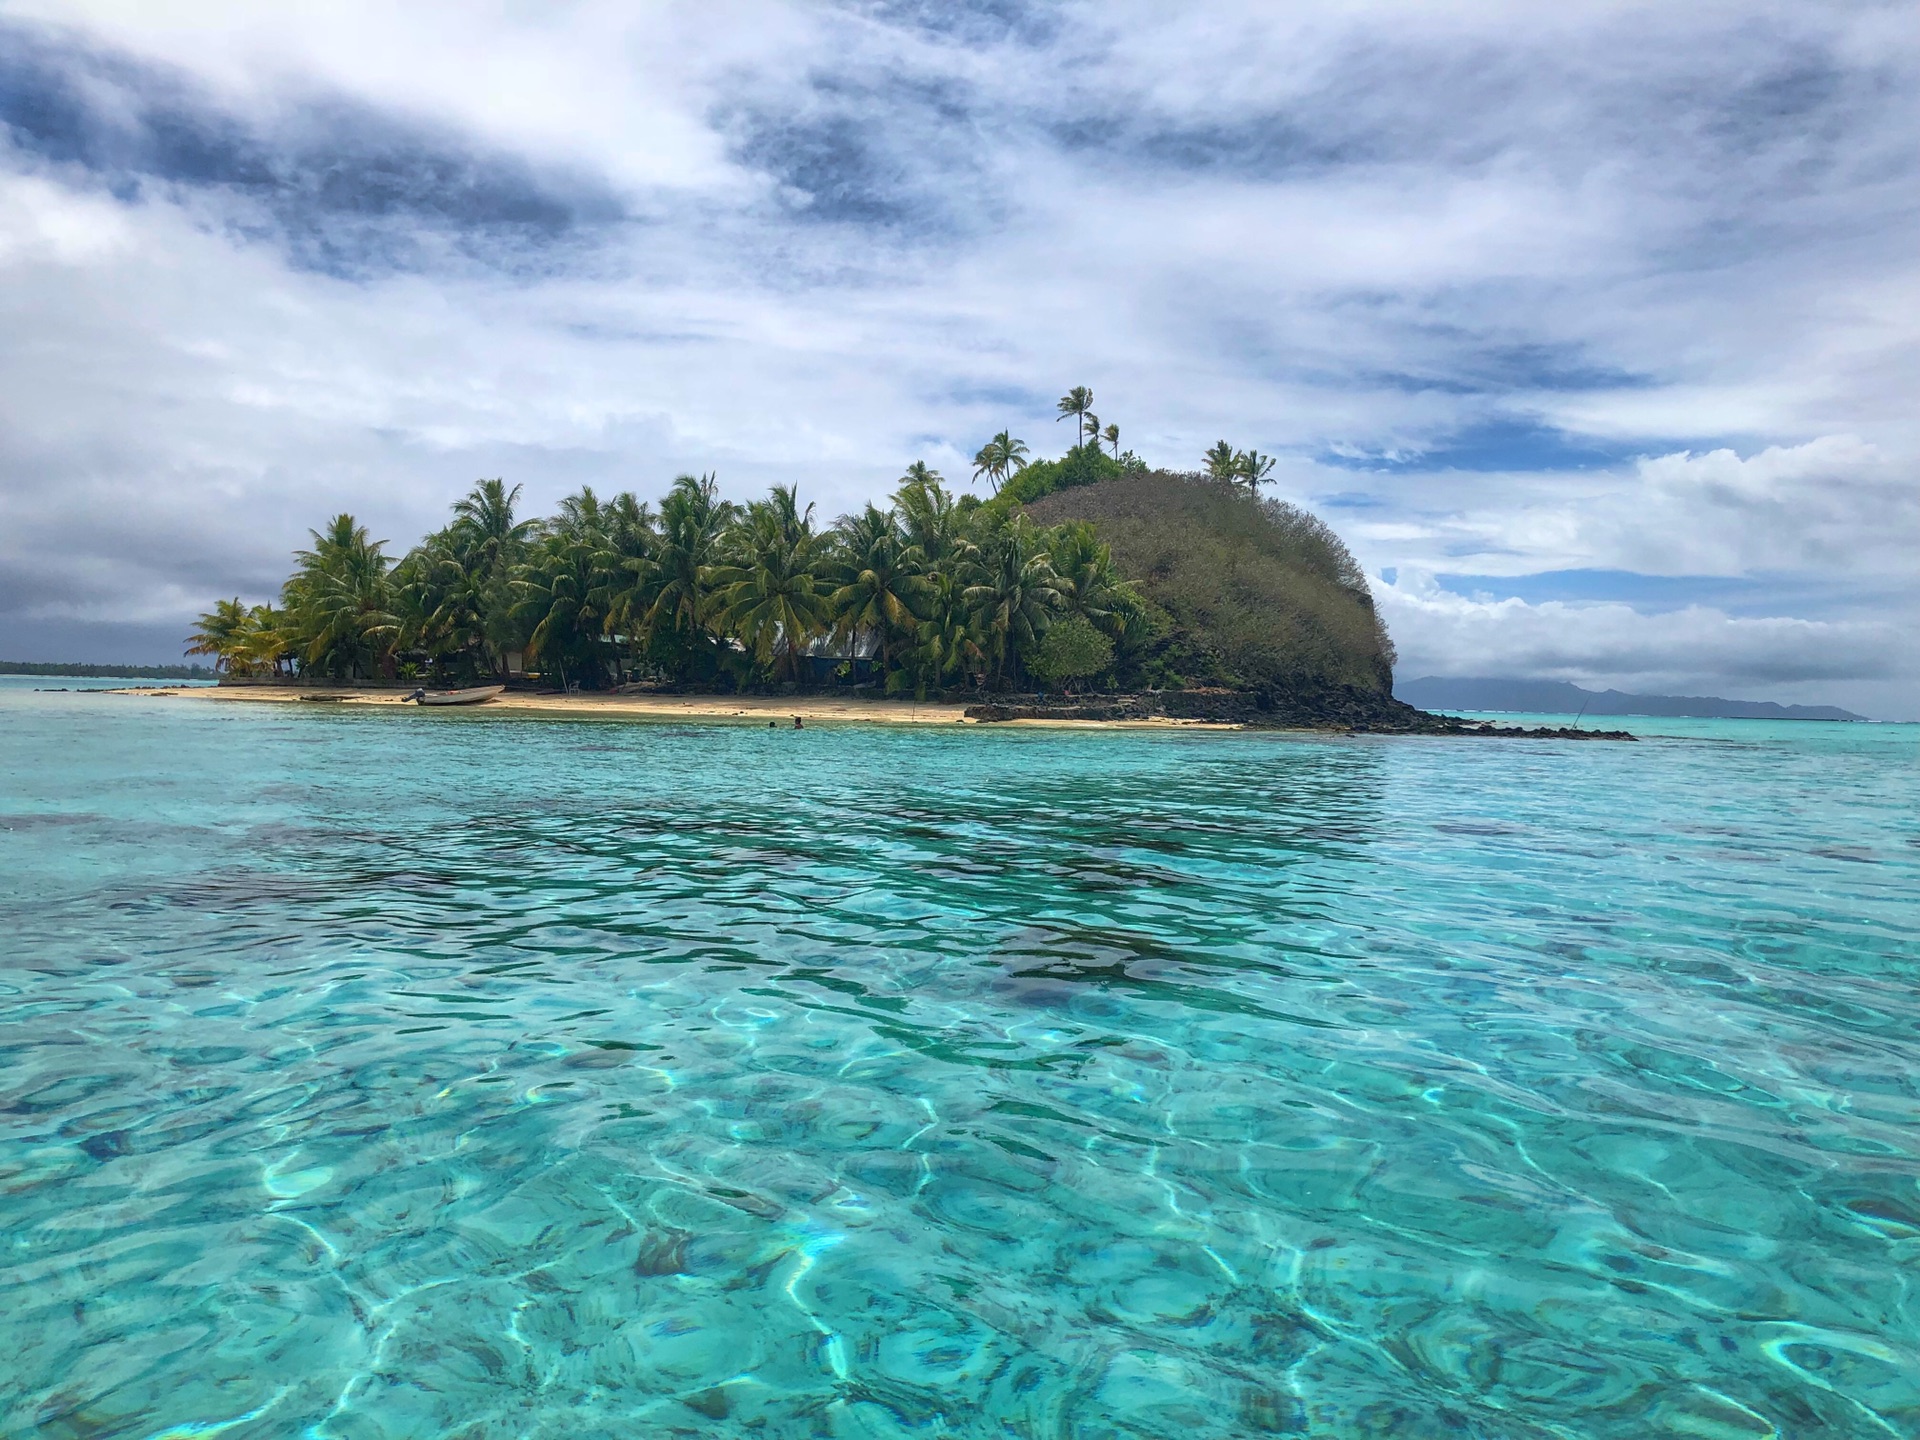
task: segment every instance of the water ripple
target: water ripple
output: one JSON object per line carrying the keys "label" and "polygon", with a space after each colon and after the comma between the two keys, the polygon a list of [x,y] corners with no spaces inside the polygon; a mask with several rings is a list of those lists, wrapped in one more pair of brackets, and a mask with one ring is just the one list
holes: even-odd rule
{"label": "water ripple", "polygon": [[0,972],[0,1431],[54,1437],[505,1437],[597,1433],[883,1436],[1842,1437],[1920,1434],[1920,1039],[1916,740],[1908,731],[1742,726],[1743,745],[1667,739],[1624,748],[1161,735],[912,734],[223,713],[0,697],[14,791],[0,803],[0,875],[11,939]]}

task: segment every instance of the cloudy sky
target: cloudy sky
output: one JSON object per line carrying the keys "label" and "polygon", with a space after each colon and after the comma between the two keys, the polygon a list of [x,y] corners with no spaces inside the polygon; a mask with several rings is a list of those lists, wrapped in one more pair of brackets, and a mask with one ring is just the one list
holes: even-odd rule
{"label": "cloudy sky", "polygon": [[914,457],[962,479],[980,442],[1007,425],[1044,454],[1065,445],[1052,400],[1078,383],[1149,462],[1187,468],[1218,437],[1281,455],[1279,491],[1329,518],[1367,564],[1401,650],[1401,674],[1492,674],[1844,704],[1892,719],[1920,713],[1920,5],[1905,3],[1215,3],[610,3],[327,0],[0,0],[0,658],[173,659],[190,617],[220,595],[268,598],[307,528],[346,508],[404,549],[478,476],[506,475],[540,508],[583,483],[655,496],[678,471],[714,469],[737,497],[795,479],[830,515],[883,492]]}

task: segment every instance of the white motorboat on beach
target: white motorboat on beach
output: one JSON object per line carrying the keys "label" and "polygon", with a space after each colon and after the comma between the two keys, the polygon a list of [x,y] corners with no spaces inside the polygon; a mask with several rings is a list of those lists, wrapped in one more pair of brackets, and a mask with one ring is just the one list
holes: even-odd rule
{"label": "white motorboat on beach", "polygon": [[491,700],[503,693],[506,687],[499,684],[446,691],[430,691],[420,688],[405,697],[405,701],[412,701],[424,706],[451,706],[480,704]]}

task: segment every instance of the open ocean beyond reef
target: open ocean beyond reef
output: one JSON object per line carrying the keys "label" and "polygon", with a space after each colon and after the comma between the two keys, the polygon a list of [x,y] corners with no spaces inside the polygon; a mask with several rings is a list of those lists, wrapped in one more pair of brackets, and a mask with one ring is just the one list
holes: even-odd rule
{"label": "open ocean beyond reef", "polygon": [[539,1437],[1360,1437],[1364,1440],[1912,1440],[1920,1416],[1920,726],[1618,720],[1641,744],[1213,733],[547,720],[47,693],[40,678],[0,685],[0,1434],[36,1440]]}

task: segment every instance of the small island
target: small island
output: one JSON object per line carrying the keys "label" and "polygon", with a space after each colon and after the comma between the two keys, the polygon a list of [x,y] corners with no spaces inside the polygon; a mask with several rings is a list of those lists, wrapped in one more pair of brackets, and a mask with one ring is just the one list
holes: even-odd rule
{"label": "small island", "polygon": [[1077,386],[1057,406],[1076,426],[1075,443],[1057,459],[1032,460],[1026,443],[1002,430],[975,455],[973,478],[988,494],[957,493],[924,461],[908,465],[889,501],[824,524],[790,486],[743,505],[721,500],[714,475],[680,475],[657,504],[583,488],[542,519],[519,514],[520,487],[486,479],[453,505],[450,522],[396,559],[349,513],[316,530],[274,605],[224,600],[201,618],[188,653],[210,656],[228,686],[294,688],[373,684],[450,690],[486,685],[568,696],[631,694],[864,699],[957,704],[971,721],[1176,722],[1397,733],[1488,734],[1492,728],[1425,713],[1392,698],[1393,647],[1359,564],[1328,525],[1300,507],[1259,494],[1276,462],[1221,440],[1191,472],[1149,468],[1092,414],[1092,392]]}

